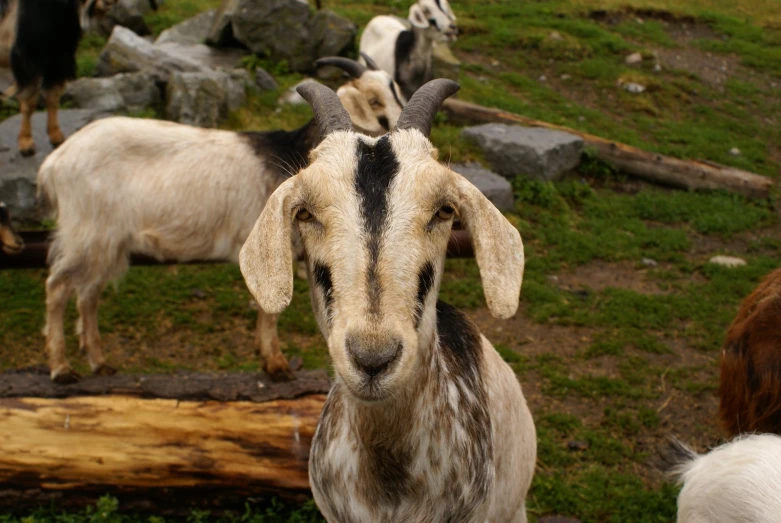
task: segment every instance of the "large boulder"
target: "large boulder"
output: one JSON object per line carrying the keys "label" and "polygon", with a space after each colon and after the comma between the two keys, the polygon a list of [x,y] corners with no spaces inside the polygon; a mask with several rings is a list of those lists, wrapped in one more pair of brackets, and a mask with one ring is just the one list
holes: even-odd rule
{"label": "large boulder", "polygon": [[510,211],[514,209],[514,197],[512,187],[508,180],[489,170],[476,163],[466,163],[464,164],[451,164],[450,169],[462,175],[474,185],[501,211]]}
{"label": "large boulder", "polygon": [[477,144],[483,152],[486,158],[496,172],[508,178],[524,176],[544,181],[557,180],[577,167],[580,161],[584,143],[581,137],[564,132],[540,128],[530,128],[500,124],[487,124],[463,129],[462,137]]}
{"label": "large boulder", "polygon": [[113,112],[122,111],[138,111],[157,106],[161,103],[161,93],[152,74],[140,72],[134,73],[122,73],[106,78],[81,78],[68,84],[63,97],[63,101],[72,101],[78,108],[93,109]]}
{"label": "large boulder", "polygon": [[322,10],[313,15],[307,0],[224,0],[217,12],[206,42],[216,45],[232,45],[239,43],[255,53],[266,56],[272,60],[286,62],[290,70],[304,72],[312,71],[314,60],[320,57],[340,54],[353,43],[357,30],[353,23],[327,10]]}
{"label": "large boulder", "polygon": [[161,32],[154,44],[171,42],[190,45],[204,43],[208,38],[210,29],[214,23],[215,17],[217,10],[213,9],[200,13],[192,18],[188,19]]}
{"label": "large boulder", "polygon": [[101,53],[97,67],[98,76],[110,76],[120,73],[141,71],[151,74],[159,82],[164,83],[172,72],[207,72],[216,68],[225,69],[232,69],[239,64],[244,53],[239,50],[217,50],[202,44],[187,45],[169,41],[156,46],[124,27],[116,26],[106,46]]}
{"label": "large boulder", "polygon": [[[32,121],[33,135],[36,145],[36,154],[30,157],[23,157],[18,153],[16,144],[21,118],[18,114],[0,123],[0,201],[6,202],[13,217],[26,222],[39,222],[44,218],[36,204],[36,180],[38,169],[43,161],[53,149],[49,143],[46,131],[46,112],[38,112],[33,115]],[[109,115],[97,110],[70,109],[59,111],[59,120],[62,131],[67,137],[94,120]]]}
{"label": "large boulder", "polygon": [[246,90],[255,84],[246,70],[238,70],[231,72],[216,71],[204,72],[173,72],[167,84],[166,102],[166,117],[171,120],[195,126],[213,128],[231,111],[236,110],[246,102]]}

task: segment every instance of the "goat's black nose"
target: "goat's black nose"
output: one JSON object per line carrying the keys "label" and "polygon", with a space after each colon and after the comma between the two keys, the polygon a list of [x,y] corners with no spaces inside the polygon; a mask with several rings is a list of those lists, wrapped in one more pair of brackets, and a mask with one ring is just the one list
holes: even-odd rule
{"label": "goat's black nose", "polygon": [[402,343],[397,340],[388,340],[384,342],[380,342],[375,340],[362,340],[352,336],[348,336],[346,343],[347,352],[353,363],[360,371],[364,373],[369,380],[373,379],[387,371],[401,354],[402,347]]}
{"label": "goat's black nose", "polygon": [[458,27],[454,24],[450,24],[449,28],[451,32],[452,32],[457,35],[459,34],[459,32]]}

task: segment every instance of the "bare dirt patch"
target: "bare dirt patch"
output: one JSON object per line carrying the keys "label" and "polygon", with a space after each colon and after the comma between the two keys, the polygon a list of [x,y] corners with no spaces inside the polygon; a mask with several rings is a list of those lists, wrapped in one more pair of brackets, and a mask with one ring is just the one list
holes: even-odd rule
{"label": "bare dirt patch", "polygon": [[667,292],[659,287],[657,283],[648,279],[648,269],[638,269],[631,263],[623,262],[621,263],[592,263],[575,267],[572,271],[555,276],[555,283],[559,288],[576,294],[585,291],[601,291],[608,288],[624,288],[642,294],[663,294]]}

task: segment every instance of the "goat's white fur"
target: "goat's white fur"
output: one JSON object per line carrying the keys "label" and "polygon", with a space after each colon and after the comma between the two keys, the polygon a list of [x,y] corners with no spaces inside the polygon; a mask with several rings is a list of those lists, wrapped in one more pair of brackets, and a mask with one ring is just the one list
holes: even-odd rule
{"label": "goat's white fur", "polygon": [[[382,15],[374,17],[367,25],[360,39],[359,50],[373,59],[380,68],[392,75],[402,88],[405,96],[409,98],[414,90],[429,80],[434,43],[454,41],[457,33],[456,18],[447,0],[440,0],[441,9],[434,0],[419,0],[411,6],[408,18],[408,23],[394,16]],[[402,64],[397,63],[396,48],[400,33],[411,30],[414,34],[414,43],[410,49],[406,62]],[[366,62],[360,57],[361,63]]]}
{"label": "goat's white fur", "polygon": [[[268,311],[279,312],[290,302],[292,287],[290,236],[295,222],[304,244],[308,263],[312,303],[319,326],[327,340],[337,377],[323,411],[310,453],[310,478],[315,500],[328,521],[366,521],[389,522],[419,521],[526,522],[525,498],[535,469],[536,445],[534,424],[516,375],[487,340],[465,319],[439,322],[443,314],[436,302],[451,224],[447,222],[428,228],[427,223],[443,202],[451,202],[476,239],[475,248],[489,307],[496,316],[507,317],[517,310],[523,267],[523,249],[519,233],[473,185],[436,161],[437,151],[417,130],[403,130],[387,135],[399,167],[387,191],[387,213],[381,234],[383,245],[375,262],[370,261],[362,199],[354,182],[360,159],[355,153],[361,141],[373,148],[380,142],[352,133],[334,132],[311,154],[311,165],[283,184],[273,194],[240,253],[240,268],[253,295]],[[374,396],[365,396],[365,381],[346,350],[350,333],[360,332],[383,343],[390,339],[404,347],[393,368],[377,381]],[[433,265],[433,280],[416,326],[414,320],[418,283],[415,274],[429,260]],[[444,343],[448,335],[457,337],[480,364],[470,366],[454,360]],[[381,470],[401,470],[414,486],[390,501],[382,498],[409,485],[402,479],[380,480]],[[369,263],[376,263],[383,297],[374,301],[367,277]],[[316,264],[328,267],[330,290],[325,291]],[[312,221],[299,222],[293,217],[302,207],[313,216]],[[386,452],[380,466],[371,465],[379,452]],[[467,329],[470,337],[460,337],[454,329]],[[374,316],[370,307],[379,305],[381,312]]]}
{"label": "goat's white fur", "polygon": [[[49,201],[57,217],[58,226],[50,253],[50,275],[47,281],[47,316],[45,332],[52,379],[67,381],[74,379],[64,353],[63,311],[73,290],[78,296],[80,345],[85,349],[93,372],[110,372],[101,349],[97,323],[98,298],[106,283],[125,274],[130,253],[141,253],[161,259],[184,261],[199,259],[237,262],[239,251],[270,194],[284,179],[280,170],[295,170],[301,165],[280,165],[280,158],[260,156],[240,133],[198,128],[163,121],[116,117],[95,121],[72,136],[43,162],[38,175],[39,196]],[[340,93],[351,115],[360,97],[381,97],[384,106],[374,112],[356,111],[357,119],[365,126],[381,112],[394,127],[400,111],[389,86],[390,76],[380,71],[369,71],[348,83],[350,89]],[[289,373],[287,362],[279,349],[276,327],[277,316],[260,310],[256,338],[268,373]]]}
{"label": "goat's white fur", "polygon": [[775,523],[781,520],[781,436],[769,434],[755,434],[741,437],[715,448],[706,454],[698,455],[691,451],[688,459],[676,467],[673,472],[684,485],[678,497],[678,523]]}

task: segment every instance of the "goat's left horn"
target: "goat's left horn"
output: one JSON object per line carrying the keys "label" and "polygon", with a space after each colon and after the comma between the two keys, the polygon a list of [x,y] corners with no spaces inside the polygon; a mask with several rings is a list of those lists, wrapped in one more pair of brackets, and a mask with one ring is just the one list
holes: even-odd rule
{"label": "goat's left horn", "polygon": [[367,68],[356,61],[342,57],[327,57],[318,59],[313,63],[317,67],[329,65],[337,67],[349,74],[353,78],[359,78],[366,72]]}
{"label": "goat's left horn", "polygon": [[321,138],[323,138],[332,133],[338,131],[350,131],[353,129],[351,119],[335,92],[329,88],[321,84],[313,82],[308,82],[297,87],[297,92],[309,103],[313,110],[315,120],[318,126]]}
{"label": "goat's left horn", "polygon": [[430,135],[434,117],[444,100],[460,90],[460,84],[448,79],[436,79],[428,82],[415,92],[402,112],[397,122],[396,129],[417,129],[427,137]]}
{"label": "goat's left horn", "polygon": [[380,70],[380,68],[377,64],[369,55],[364,52],[360,52],[360,56],[363,58],[367,65],[369,69],[375,71]]}

